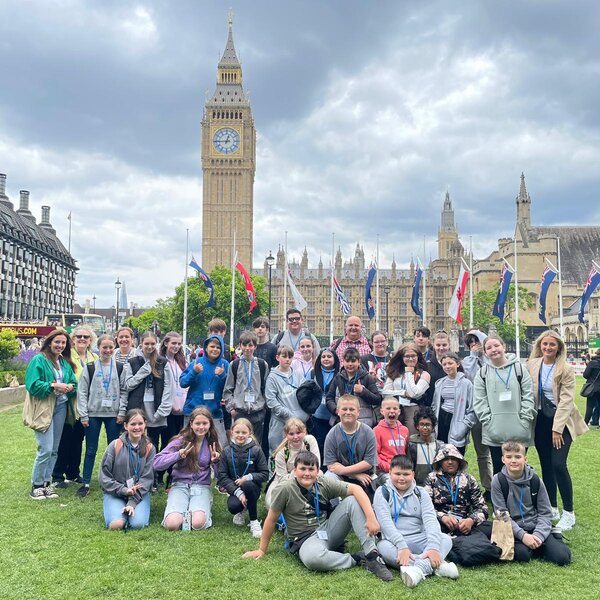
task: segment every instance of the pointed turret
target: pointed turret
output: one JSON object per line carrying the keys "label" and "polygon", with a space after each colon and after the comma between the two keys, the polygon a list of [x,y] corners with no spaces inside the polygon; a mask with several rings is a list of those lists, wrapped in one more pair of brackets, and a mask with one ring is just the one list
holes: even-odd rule
{"label": "pointed turret", "polygon": [[531,226],[531,198],[526,189],[524,173],[522,171],[520,179],[520,187],[518,196],[516,197],[517,213],[517,224],[529,227]]}
{"label": "pointed turret", "polygon": [[[438,257],[441,259],[448,259],[452,257],[451,246],[458,241],[458,231],[455,224],[453,205],[448,191],[446,191],[441,217],[441,221],[438,233]],[[423,261],[426,261],[426,256],[423,256]]]}

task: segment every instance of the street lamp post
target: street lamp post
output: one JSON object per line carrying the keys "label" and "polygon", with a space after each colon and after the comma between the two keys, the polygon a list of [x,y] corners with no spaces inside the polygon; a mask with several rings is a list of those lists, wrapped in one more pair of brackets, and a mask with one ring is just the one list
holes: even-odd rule
{"label": "street lamp post", "polygon": [[386,286],[383,291],[384,291],[385,296],[386,318],[386,333],[389,337],[389,298],[390,288]]}
{"label": "street lamp post", "polygon": [[115,331],[119,330],[118,329],[119,323],[119,293],[122,285],[118,277],[115,283],[116,295],[116,304],[115,325]]}
{"label": "street lamp post", "polygon": [[97,298],[94,294],[92,298],[93,304],[93,313],[97,312],[96,311],[96,300]]}
{"label": "street lamp post", "polygon": [[275,259],[272,254],[271,249],[269,254],[266,258],[266,262],[268,266],[269,270],[269,282],[268,280],[269,288],[268,303],[269,307],[268,310],[268,314],[269,324],[271,321],[271,315],[272,293],[272,268],[275,262]]}

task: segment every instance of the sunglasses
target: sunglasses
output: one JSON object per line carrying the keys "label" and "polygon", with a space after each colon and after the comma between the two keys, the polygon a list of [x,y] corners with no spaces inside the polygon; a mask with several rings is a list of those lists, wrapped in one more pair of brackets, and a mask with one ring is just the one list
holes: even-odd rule
{"label": "sunglasses", "polygon": [[87,335],[82,335],[78,334],[74,336],[77,339],[86,339],[86,340],[91,338],[91,336]]}
{"label": "sunglasses", "polygon": [[288,320],[288,322],[297,322],[301,321],[301,317],[289,317]]}

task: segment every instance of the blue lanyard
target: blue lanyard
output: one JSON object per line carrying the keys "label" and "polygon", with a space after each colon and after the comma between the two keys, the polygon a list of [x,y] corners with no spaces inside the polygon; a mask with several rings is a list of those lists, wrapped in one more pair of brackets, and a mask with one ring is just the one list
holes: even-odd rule
{"label": "blue lanyard", "polygon": [[427,447],[429,447],[428,444],[420,444],[419,445],[422,451],[422,453],[425,459],[426,463],[430,469],[432,468],[429,456],[427,450],[427,454],[425,451],[424,446],[427,445]]}
{"label": "blue lanyard", "polygon": [[388,422],[388,426],[394,445],[395,451],[397,455],[400,454],[399,447],[399,442],[401,437],[400,432],[400,427],[398,423],[396,423],[396,432],[398,436],[398,441],[395,439],[391,425]]}
{"label": "blue lanyard", "polygon": [[519,509],[521,517],[523,524],[525,523],[525,519],[523,509],[523,497],[525,489],[526,488],[522,487],[520,489],[519,505]]}
{"label": "blue lanyard", "polygon": [[540,400],[543,393],[543,389],[546,385],[549,379],[552,375],[554,367],[555,367],[555,363],[553,363],[547,374],[542,385],[542,373],[543,363],[541,363],[540,366],[538,382],[538,393]]}
{"label": "blue lanyard", "polygon": [[294,352],[296,352],[300,340],[303,336],[303,332],[299,333],[295,342],[294,343],[292,339],[292,335],[290,332],[289,335],[290,343]]}
{"label": "blue lanyard", "polygon": [[358,374],[358,370],[353,377],[349,382],[350,383],[344,383],[345,393],[348,394],[353,394],[354,385],[355,385],[357,378]]}
{"label": "blue lanyard", "polygon": [[109,373],[108,380],[105,378],[102,363],[100,360],[99,363],[100,371],[102,379],[102,384],[106,394],[108,395],[110,385],[112,377],[113,367],[113,362],[111,358],[110,364],[110,368]]}
{"label": "blue lanyard", "polygon": [[253,374],[253,368],[254,364],[253,359],[250,363],[250,368],[248,368],[248,363],[245,358],[242,358],[241,361],[243,365],[246,377],[247,383],[246,391],[247,390],[251,389],[252,380]]}
{"label": "blue lanyard", "polygon": [[501,381],[505,386],[508,391],[509,387],[509,382],[512,371],[513,366],[511,363],[508,373],[506,380],[506,381],[502,378],[497,367],[495,370],[496,374]]}
{"label": "blue lanyard", "polygon": [[395,524],[396,524],[407,501],[407,497],[404,497],[400,505],[400,509],[397,509],[397,502],[396,498],[397,494],[394,490],[393,492],[393,499],[394,509],[393,519]]}
{"label": "blue lanyard", "polygon": [[317,524],[320,525],[320,507],[318,493],[318,487],[316,481],[313,486],[314,503],[315,513],[317,521]]}
{"label": "blue lanyard", "polygon": [[442,475],[441,478],[445,484],[449,492],[450,492],[453,508],[456,508],[458,497],[459,491],[459,487],[460,475],[458,475],[455,481],[455,488],[453,493],[452,488],[446,477]]}
{"label": "blue lanyard", "polygon": [[[233,448],[231,448],[232,467],[233,467],[234,476],[236,480],[240,478],[238,475],[235,462],[235,457]],[[246,465],[241,477],[245,476],[247,473],[250,465],[251,451],[251,450],[252,449],[248,448]]]}
{"label": "blue lanyard", "polygon": [[141,468],[141,458],[139,452],[139,445],[136,453],[137,455],[137,467],[134,462],[133,457],[133,449],[132,445],[130,441],[128,441],[129,454],[130,464],[133,471],[134,481],[137,482],[139,478],[138,476],[140,472]]}
{"label": "blue lanyard", "polygon": [[344,431],[342,426],[340,424],[340,428],[349,453],[349,457],[352,465],[356,463],[355,458],[355,449],[357,440],[357,436],[358,428],[353,435],[352,443],[351,445],[349,441],[345,431]]}
{"label": "blue lanyard", "polygon": [[306,376],[311,374],[312,368],[310,365],[307,372],[304,367],[304,364],[301,363],[301,367],[303,372],[303,375],[305,380],[309,379],[311,378]]}

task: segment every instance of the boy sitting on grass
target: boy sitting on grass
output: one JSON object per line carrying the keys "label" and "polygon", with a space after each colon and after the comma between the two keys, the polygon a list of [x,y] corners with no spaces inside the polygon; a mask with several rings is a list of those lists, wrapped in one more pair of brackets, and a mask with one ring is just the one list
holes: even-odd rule
{"label": "boy sitting on grass", "polygon": [[448,577],[454,579],[458,578],[458,569],[454,563],[443,561],[452,548],[452,539],[446,534],[442,533],[429,495],[415,484],[412,460],[409,457],[398,455],[391,459],[388,482],[376,490],[374,502],[374,510],[381,527],[382,540],[378,543],[377,548],[385,562],[390,566],[400,569],[402,579],[407,587],[414,587],[428,575],[434,573],[438,576]]}
{"label": "boy sitting on grass", "polygon": [[371,500],[374,494],[372,483],[376,466],[378,461],[375,435],[370,427],[359,421],[359,401],[357,397],[350,395],[342,395],[337,401],[337,413],[341,421],[329,431],[325,440],[323,464],[327,466],[326,477],[337,479],[358,484],[367,494]]}
{"label": "boy sitting on grass", "polygon": [[494,510],[504,510],[509,512],[514,536],[514,561],[528,562],[533,557],[540,557],[561,566],[571,563],[571,551],[563,542],[551,533],[552,526],[551,522],[552,514],[551,506],[544,483],[527,463],[526,449],[521,442],[509,441],[502,444],[502,470],[493,477],[491,489]]}
{"label": "boy sitting on grass", "polygon": [[[280,515],[283,514],[287,526],[288,548],[307,568],[318,571],[328,571],[346,569],[361,563],[368,570],[384,581],[390,581],[394,578],[383,562],[376,548],[374,536],[381,530],[367,496],[359,486],[324,477],[319,472],[317,455],[307,451],[300,451],[294,460],[294,478],[283,482],[274,490],[269,511],[265,520],[258,550],[244,553],[243,557],[259,559],[265,555]],[[351,554],[340,551],[350,530],[354,531],[362,546],[362,553]],[[330,500],[340,497],[344,498],[331,513]]]}

